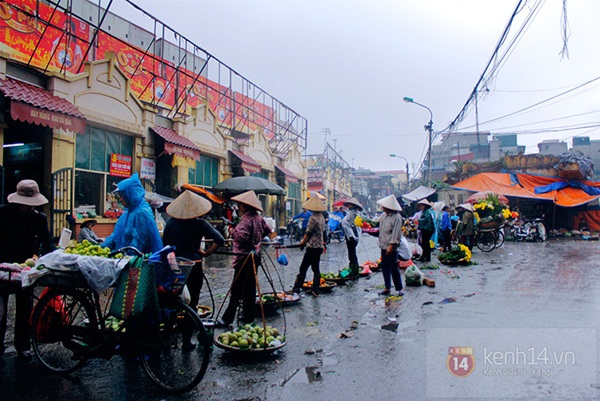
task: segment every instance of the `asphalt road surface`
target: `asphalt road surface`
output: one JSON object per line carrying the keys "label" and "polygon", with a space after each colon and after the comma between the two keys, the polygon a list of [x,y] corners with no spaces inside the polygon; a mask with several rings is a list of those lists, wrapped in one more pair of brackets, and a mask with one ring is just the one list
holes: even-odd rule
{"label": "asphalt road surface", "polygon": [[[552,239],[545,243],[508,243],[489,254],[474,250],[474,265],[457,267],[440,265],[438,270],[422,270],[426,275],[436,279],[436,287],[407,287],[403,299],[385,299],[377,294],[383,283],[381,272],[348,283],[318,297],[305,296],[298,303],[266,317],[267,324],[285,329],[288,344],[274,354],[250,358],[214,348],[207,374],[195,390],[180,396],[171,396],[160,392],[145,375],[140,365],[117,356],[108,361],[93,360],[80,370],[68,376],[50,374],[35,360],[20,360],[11,348],[0,361],[0,400],[258,400],[364,400],[368,399],[423,400],[497,399],[598,400],[598,353],[600,244],[596,242]],[[228,257],[217,255],[208,260],[206,269],[217,311],[225,298],[232,274]],[[302,254],[299,249],[286,250],[291,263],[284,267],[274,263],[275,250],[271,249],[264,263],[278,290],[291,288]],[[322,272],[335,271],[347,265],[345,244],[333,242],[323,257]],[[359,261],[376,260],[379,256],[375,238],[363,234],[358,249]],[[205,285],[203,303],[210,303]],[[263,272],[262,288],[268,288]]]}

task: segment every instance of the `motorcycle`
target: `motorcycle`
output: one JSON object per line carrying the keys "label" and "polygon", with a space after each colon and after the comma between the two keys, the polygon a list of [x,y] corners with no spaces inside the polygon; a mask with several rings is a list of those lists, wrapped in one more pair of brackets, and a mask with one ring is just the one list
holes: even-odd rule
{"label": "motorcycle", "polygon": [[302,236],[301,223],[302,219],[291,219],[286,227],[287,238],[289,239],[290,245],[300,242]]}
{"label": "motorcycle", "polygon": [[331,240],[337,240],[341,242],[345,241],[345,235],[344,231],[342,227],[342,218],[334,213],[329,214],[328,229],[328,234],[326,237],[326,242],[327,244],[331,242]]}
{"label": "motorcycle", "polygon": [[533,220],[524,220],[524,224],[513,224],[511,227],[511,234],[517,242],[531,241],[536,242],[543,242],[547,240],[546,230],[543,224],[543,218],[537,218]]}

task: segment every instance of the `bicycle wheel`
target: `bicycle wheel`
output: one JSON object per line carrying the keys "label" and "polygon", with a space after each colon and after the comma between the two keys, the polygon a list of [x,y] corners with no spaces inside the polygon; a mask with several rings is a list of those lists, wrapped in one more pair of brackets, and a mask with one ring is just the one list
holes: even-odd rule
{"label": "bicycle wheel", "polygon": [[476,244],[479,249],[484,252],[488,252],[492,251],[495,247],[497,236],[496,231],[480,231],[476,238]]}
{"label": "bicycle wheel", "polygon": [[501,229],[496,231],[497,235],[496,243],[495,244],[495,248],[499,248],[500,247],[504,244],[505,240],[505,236],[502,230]]}
{"label": "bicycle wheel", "polygon": [[545,226],[541,223],[536,224],[538,236],[540,242],[544,242],[547,240],[547,236]]}
{"label": "bicycle wheel", "polygon": [[85,294],[79,291],[62,289],[60,290],[51,290],[45,294],[35,306],[32,318],[32,344],[34,353],[43,365],[52,371],[60,373],[71,373],[83,365],[87,359],[86,354],[97,341],[100,331],[94,307]]}
{"label": "bicycle wheel", "polygon": [[197,386],[204,376],[209,360],[211,342],[198,315],[186,304],[179,301],[172,301],[168,302],[162,301],[159,340],[154,343],[150,341],[146,343],[141,343],[142,359],[143,368],[151,379],[162,389],[171,393],[182,393],[190,390]]}

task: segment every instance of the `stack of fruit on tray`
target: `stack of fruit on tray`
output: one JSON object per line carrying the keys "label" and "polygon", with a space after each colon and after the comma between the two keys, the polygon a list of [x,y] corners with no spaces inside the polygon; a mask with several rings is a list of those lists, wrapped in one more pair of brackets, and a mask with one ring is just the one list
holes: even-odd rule
{"label": "stack of fruit on tray", "polygon": [[[73,242],[72,240],[68,247],[64,251],[65,253],[78,255],[89,256],[108,257],[112,251],[107,247],[102,247],[98,245],[91,244],[88,240],[84,240],[80,243]],[[118,253],[111,258],[115,259],[119,259],[124,256],[120,253]]]}
{"label": "stack of fruit on tray", "polygon": [[286,337],[276,328],[269,326],[264,327],[253,323],[238,327],[236,330],[224,332],[217,337],[215,341],[216,345],[226,349],[237,351],[260,351],[281,348],[286,342]]}

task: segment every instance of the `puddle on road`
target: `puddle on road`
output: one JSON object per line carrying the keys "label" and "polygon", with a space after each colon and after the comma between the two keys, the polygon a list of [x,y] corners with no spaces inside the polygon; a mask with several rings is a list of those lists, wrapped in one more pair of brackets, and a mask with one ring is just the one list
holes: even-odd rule
{"label": "puddle on road", "polygon": [[288,384],[309,384],[315,382],[322,381],[323,379],[319,366],[312,366],[302,369],[298,369],[282,382],[280,386],[283,387]]}

